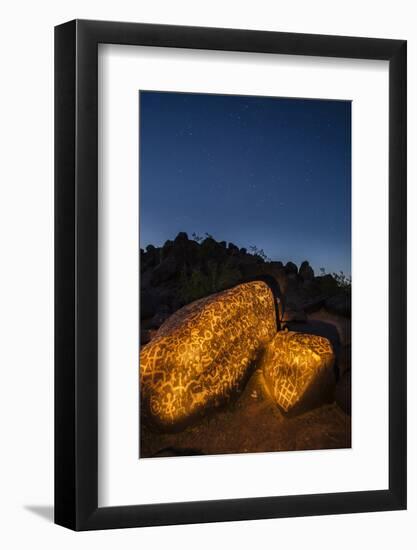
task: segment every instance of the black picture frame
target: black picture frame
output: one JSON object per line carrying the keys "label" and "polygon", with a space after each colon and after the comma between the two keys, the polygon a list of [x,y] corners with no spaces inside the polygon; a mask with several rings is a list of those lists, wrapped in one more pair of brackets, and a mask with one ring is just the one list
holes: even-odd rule
{"label": "black picture frame", "polygon": [[[55,523],[76,530],[85,530],[332,514],[406,509],[406,41],[212,28],[205,28],[97,21],[75,20],[55,27]],[[389,61],[389,488],[385,490],[269,497],[111,507],[98,507],[98,353],[97,346],[98,324],[98,68],[98,45],[102,43],[200,49],[381,60]]]}

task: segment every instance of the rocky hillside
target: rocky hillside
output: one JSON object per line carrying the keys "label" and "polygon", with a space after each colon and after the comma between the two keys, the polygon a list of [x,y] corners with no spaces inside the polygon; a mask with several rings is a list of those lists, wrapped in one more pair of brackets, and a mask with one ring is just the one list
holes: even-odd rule
{"label": "rocky hillside", "polygon": [[202,240],[189,239],[186,233],[180,232],[173,241],[169,240],[161,247],[148,246],[145,250],[140,250],[141,288],[141,314],[143,344],[148,339],[146,333],[159,327],[161,323],[175,311],[184,305],[200,298],[262,275],[272,276],[278,283],[285,300],[285,320],[290,321],[304,321],[309,313],[323,309],[331,313],[345,317],[350,317],[350,287],[343,278],[328,274],[316,276],[308,262],[304,261],[299,267],[291,262],[269,261],[262,252],[239,248],[232,243],[218,242],[210,236]]}
{"label": "rocky hillside", "polygon": [[200,298],[261,276],[272,276],[278,283],[285,302],[284,320],[289,330],[324,336],[331,341],[336,356],[335,369],[335,385],[319,407],[293,418],[285,416],[263,392],[264,385],[259,380],[260,369],[256,369],[243,390],[232,403],[176,434],[154,431],[143,417],[141,421],[141,457],[201,454],[280,451],[350,447],[351,375],[351,347],[350,334],[351,301],[350,282],[342,276],[326,274],[316,276],[307,260],[298,266],[291,262],[269,261],[261,251],[239,248],[232,243],[218,242],[209,236],[205,239],[189,239],[185,233],[179,233],[174,241],[168,241],[161,247],[150,246],[140,251],[141,285],[141,346],[150,341],[161,324],[180,307]]}

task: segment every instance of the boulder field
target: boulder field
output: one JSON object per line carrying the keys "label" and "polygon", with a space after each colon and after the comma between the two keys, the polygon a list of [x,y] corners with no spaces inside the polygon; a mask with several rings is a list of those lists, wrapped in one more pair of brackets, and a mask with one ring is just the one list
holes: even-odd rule
{"label": "boulder field", "polygon": [[[218,242],[210,236],[189,238],[185,233],[179,233],[176,238],[159,247],[151,245],[140,251],[140,310],[141,322],[140,345],[140,457],[198,454],[327,448],[344,448],[350,446],[351,382],[351,282],[342,275],[326,274],[322,268],[318,277],[307,261],[300,263],[271,261],[257,247],[239,248],[232,243]],[[237,288],[257,281],[269,305],[254,317],[249,314],[253,297],[241,295],[237,305],[224,307]],[[313,350],[316,342],[323,338],[332,353],[317,356]],[[280,292],[278,308],[275,293],[271,285],[262,283],[265,277],[276,282]],[[209,330],[216,338],[209,337],[205,316],[212,317]],[[296,354],[288,351],[296,342],[299,347]],[[289,404],[283,397],[292,394]],[[246,321],[238,323],[241,314]]]}
{"label": "boulder field", "polygon": [[142,348],[140,358],[140,374],[141,404],[152,422],[163,428],[177,428],[186,424],[195,416],[226,403],[241,389],[251,370],[258,367],[262,369],[266,385],[272,399],[286,413],[321,401],[326,389],[335,383],[334,371],[335,355],[329,340],[321,336],[278,330],[276,302],[277,298],[265,282],[252,281],[196,301],[180,309],[162,324],[152,341]]}

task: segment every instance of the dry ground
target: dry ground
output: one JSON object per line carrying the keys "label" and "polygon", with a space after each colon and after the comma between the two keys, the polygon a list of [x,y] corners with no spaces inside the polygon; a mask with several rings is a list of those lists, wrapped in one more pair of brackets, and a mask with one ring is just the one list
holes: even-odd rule
{"label": "dry ground", "polygon": [[351,446],[351,420],[336,403],[329,403],[294,417],[285,416],[269,398],[264,389],[261,371],[257,370],[252,375],[240,396],[226,407],[215,411],[178,433],[163,433],[153,430],[143,422],[141,432],[141,457],[196,455],[235,453],[347,448]]}

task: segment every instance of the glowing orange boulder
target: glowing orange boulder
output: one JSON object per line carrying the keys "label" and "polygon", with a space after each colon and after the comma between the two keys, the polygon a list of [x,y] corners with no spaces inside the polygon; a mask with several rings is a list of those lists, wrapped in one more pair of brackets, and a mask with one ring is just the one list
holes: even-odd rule
{"label": "glowing orange boulder", "polygon": [[273,339],[268,345],[262,358],[261,365],[268,393],[277,404],[286,412],[297,410],[304,406],[316,404],[334,382],[333,368],[335,360],[335,356],[331,344],[328,339],[320,336],[284,331],[277,333]]}
{"label": "glowing orange boulder", "polygon": [[140,373],[141,405],[157,424],[167,427],[181,425],[190,418],[208,407],[222,404],[241,385],[249,368],[276,333],[276,324],[274,296],[268,285],[260,281],[243,284],[189,304],[170,317],[160,328],[152,341],[143,347],[140,354]]}

